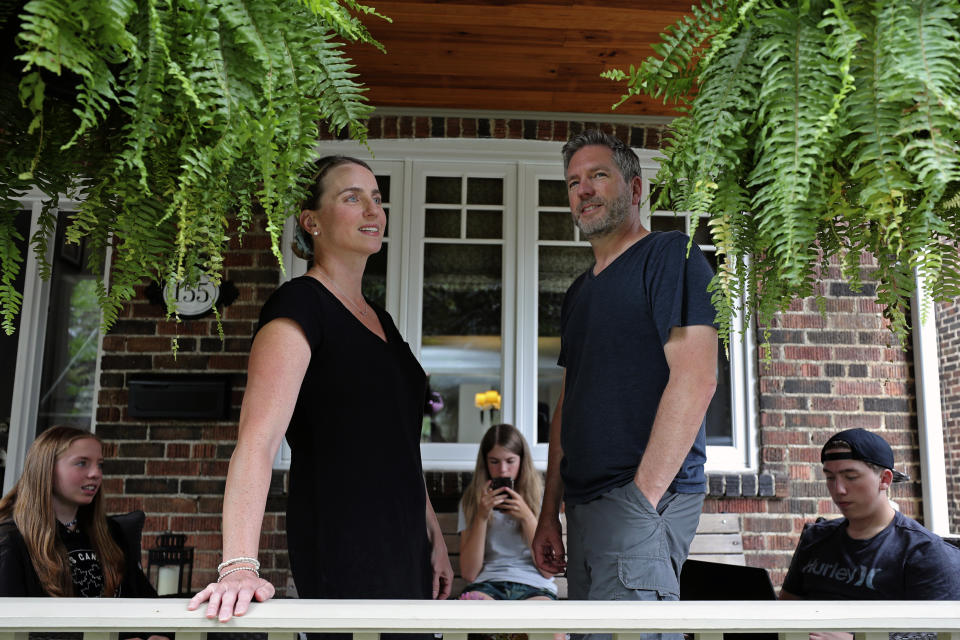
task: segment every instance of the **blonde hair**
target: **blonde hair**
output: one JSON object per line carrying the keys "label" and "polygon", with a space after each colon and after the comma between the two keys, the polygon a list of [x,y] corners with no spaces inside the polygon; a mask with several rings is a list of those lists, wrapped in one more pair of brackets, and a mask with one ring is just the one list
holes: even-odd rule
{"label": "blonde hair", "polygon": [[487,456],[494,447],[499,445],[520,457],[520,463],[517,476],[514,481],[514,489],[524,500],[536,517],[539,515],[543,490],[543,484],[539,474],[534,467],[529,447],[524,437],[512,424],[498,424],[490,427],[481,440],[473,476],[462,497],[462,506],[467,525],[471,523],[476,512],[480,497],[486,486],[487,481],[491,479],[487,466]]}
{"label": "blonde hair", "polygon": [[[42,587],[50,597],[74,597],[74,587],[66,549],[57,533],[57,523],[53,501],[55,467],[58,460],[75,441],[91,439],[103,444],[93,433],[67,426],[55,426],[41,433],[32,444],[26,455],[23,473],[13,488],[0,501],[0,522],[12,520],[19,529]],[[110,534],[100,490],[89,505],[80,506],[77,513],[78,526],[86,533],[102,567],[104,578],[103,596],[112,597],[123,579],[124,560],[122,551]]]}

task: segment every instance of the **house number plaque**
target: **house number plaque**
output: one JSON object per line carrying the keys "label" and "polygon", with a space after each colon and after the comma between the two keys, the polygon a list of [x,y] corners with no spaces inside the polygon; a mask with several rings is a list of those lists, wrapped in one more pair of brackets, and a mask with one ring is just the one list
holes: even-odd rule
{"label": "house number plaque", "polygon": [[217,303],[220,297],[220,287],[203,276],[195,287],[189,287],[181,283],[176,283],[168,282],[163,289],[163,300],[172,300],[177,313],[182,317],[195,317],[203,315],[210,311]]}

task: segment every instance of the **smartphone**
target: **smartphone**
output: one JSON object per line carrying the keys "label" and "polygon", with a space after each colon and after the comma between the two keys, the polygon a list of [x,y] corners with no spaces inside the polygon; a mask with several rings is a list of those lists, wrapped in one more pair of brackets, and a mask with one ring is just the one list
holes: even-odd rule
{"label": "smartphone", "polygon": [[[493,492],[495,492],[504,487],[511,489],[513,489],[513,478],[507,477],[492,478],[490,487]],[[502,492],[503,497],[510,497],[506,492]],[[502,510],[498,507],[493,507],[497,510]]]}

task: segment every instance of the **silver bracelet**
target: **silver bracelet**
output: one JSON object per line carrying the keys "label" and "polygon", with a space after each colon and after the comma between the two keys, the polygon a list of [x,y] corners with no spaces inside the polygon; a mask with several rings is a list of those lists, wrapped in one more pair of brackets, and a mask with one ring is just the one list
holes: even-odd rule
{"label": "silver bracelet", "polygon": [[219,583],[227,576],[233,573],[241,571],[251,571],[255,573],[258,578],[260,577],[259,571],[251,567],[235,567],[237,568],[230,569],[224,572],[218,576],[217,583]]}
{"label": "silver bracelet", "polygon": [[242,556],[227,560],[219,564],[217,568],[218,573],[222,571],[225,568],[234,564],[243,563],[248,563],[253,565],[256,570],[260,570],[260,562],[256,558],[250,557],[242,557]]}

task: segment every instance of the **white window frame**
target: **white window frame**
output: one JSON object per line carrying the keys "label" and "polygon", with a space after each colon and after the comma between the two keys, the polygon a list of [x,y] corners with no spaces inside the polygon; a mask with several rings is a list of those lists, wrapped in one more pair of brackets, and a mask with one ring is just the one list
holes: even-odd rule
{"label": "white window frame", "polygon": [[[423,202],[423,168],[449,167],[453,173],[474,172],[485,168],[492,175],[502,175],[505,164],[514,167],[515,185],[504,184],[503,312],[503,405],[499,419],[515,424],[531,442],[535,441],[537,390],[537,217],[523,214],[536,208],[536,179],[557,179],[563,176],[559,142],[477,139],[424,139],[420,140],[369,140],[367,148],[353,141],[326,142],[318,148],[318,155],[341,154],[367,159],[376,174],[391,174],[388,270],[386,307],[416,356],[420,358],[420,292],[423,280],[423,214],[414,203]],[[732,446],[708,446],[707,470],[711,472],[740,472],[758,469],[755,349],[751,327],[730,338]],[[424,470],[469,471],[475,466],[476,443],[421,443]],[[285,229],[283,253],[288,276],[302,274],[307,264],[295,258],[289,248],[294,224],[292,217]],[[642,166],[645,194],[657,170],[659,153],[648,150],[636,150]],[[546,469],[547,444],[535,444],[532,453],[537,469]],[[289,467],[289,452],[285,443],[274,464],[278,468]],[[641,211],[642,222],[649,227],[650,220],[649,202],[645,202]],[[744,329],[742,316],[737,318],[734,326]]]}
{"label": "white window frame", "polygon": [[[18,343],[3,484],[3,494],[7,493],[20,477],[27,452],[35,438],[45,346],[47,313],[50,302],[51,282],[40,277],[35,246],[29,241],[39,229],[38,221],[47,196],[34,188],[17,198],[21,210],[30,211],[31,219],[28,238],[28,249],[23,263],[24,287],[18,330]],[[96,417],[100,385],[103,333],[98,335],[91,422],[91,431],[96,431]],[[81,201],[60,196],[58,208],[53,210],[54,215],[76,211]],[[111,253],[109,247],[103,277],[107,283]],[[56,238],[55,234],[49,240],[45,254],[48,259]]]}

